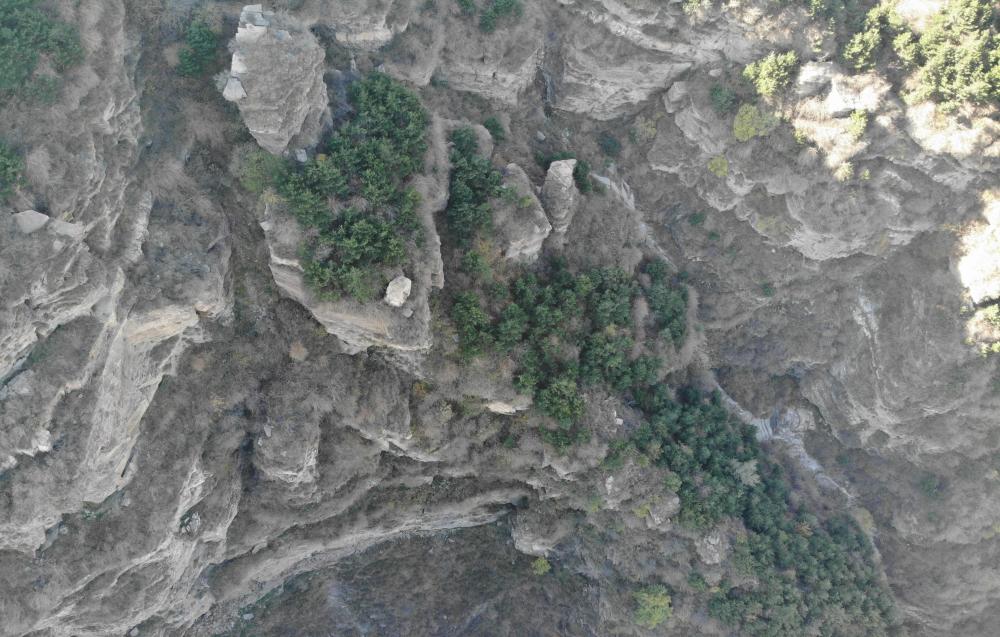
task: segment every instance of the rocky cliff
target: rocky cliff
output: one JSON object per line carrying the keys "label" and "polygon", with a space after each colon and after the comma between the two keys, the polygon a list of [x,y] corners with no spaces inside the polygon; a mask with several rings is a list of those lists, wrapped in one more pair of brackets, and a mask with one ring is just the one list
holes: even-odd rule
{"label": "rocky cliff", "polygon": [[[998,385],[1000,267],[998,191],[1000,132],[994,108],[948,108],[903,98],[907,78],[893,67],[854,73],[836,53],[835,35],[797,3],[556,0],[528,3],[488,33],[454,2],[139,2],[49,4],[82,34],[84,63],[67,71],[53,104],[13,100],[3,104],[0,135],[24,153],[24,181],[0,210],[0,609],[0,635],[434,634],[729,635],[735,630],[708,614],[700,593],[741,576],[731,563],[746,528],[736,519],[703,530],[681,525],[670,471],[631,455],[612,467],[609,442],[643,425],[637,406],[599,389],[585,397],[593,439],[562,454],[539,435],[539,415],[511,383],[512,369],[458,356],[455,331],[442,311],[449,241],[441,222],[448,201],[450,129],[500,114],[508,139],[495,145],[480,128],[481,146],[514,194],[496,203],[495,235],[502,269],[557,254],[577,269],[610,264],[629,268],[654,255],[686,273],[687,337],[662,349],[664,382],[720,389],[732,414],[755,427],[769,454],[792,475],[793,499],[823,514],[850,513],[874,544],[873,565],[895,599],[898,634],[988,636],[1000,620]],[[349,115],[345,83],[375,69],[410,84],[432,115],[424,171],[414,179],[424,240],[413,263],[392,273],[411,282],[370,304],[323,299],[304,282],[299,228],[275,194],[251,195],[231,169],[233,157],[254,142],[274,154],[312,147]],[[719,109],[716,85],[737,85],[742,67],[773,50],[795,51],[802,65],[778,98],[757,100],[754,135],[735,133],[738,103]],[[215,62],[223,80],[180,77],[171,57],[194,10],[221,35]],[[670,587],[673,617],[653,631],[635,623],[635,587],[653,582]],[[899,2],[899,15],[917,30],[942,3]],[[632,307],[636,325],[648,325],[648,306]],[[538,556],[555,572],[532,574]]]}

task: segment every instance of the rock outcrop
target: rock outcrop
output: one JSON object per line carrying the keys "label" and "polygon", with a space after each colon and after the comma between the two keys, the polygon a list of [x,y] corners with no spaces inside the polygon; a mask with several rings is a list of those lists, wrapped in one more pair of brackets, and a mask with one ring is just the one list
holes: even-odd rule
{"label": "rock outcrop", "polygon": [[504,185],[512,191],[509,200],[498,203],[494,210],[494,226],[503,256],[507,259],[519,262],[530,262],[536,260],[552,228],[526,174],[517,164],[511,163],[504,170]]}
{"label": "rock outcrop", "polygon": [[232,54],[231,68],[223,90],[224,99],[236,103],[247,127],[262,148],[273,154],[280,154],[287,150],[316,145],[325,120],[329,118],[327,90],[323,79],[325,52],[314,36],[304,25],[288,15],[263,10],[261,4],[245,6],[240,15],[238,31],[230,43]]}
{"label": "rock outcrop", "polygon": [[561,239],[566,233],[572,221],[578,205],[578,193],[574,179],[574,170],[577,164],[576,159],[568,159],[553,162],[549,167],[542,190],[541,196],[544,206],[552,227],[553,237],[557,240]]}
{"label": "rock outcrop", "polygon": [[406,274],[388,275],[391,280],[385,303],[360,303],[352,299],[322,300],[306,283],[300,261],[300,248],[304,241],[303,231],[298,221],[277,206],[261,205],[259,222],[264,232],[270,256],[270,268],[275,282],[284,294],[305,306],[322,325],[342,342],[347,352],[356,353],[371,347],[384,347],[412,362],[431,347],[429,296],[433,287],[443,287],[444,281],[439,238],[434,222],[434,213],[444,207],[447,195],[448,164],[444,122],[436,117],[429,131],[430,144],[426,159],[428,168],[424,174],[415,176],[410,185],[422,196],[417,215],[423,230],[424,240],[415,250]]}
{"label": "rock outcrop", "polygon": [[[635,634],[633,587],[656,582],[678,591],[666,634],[722,636],[733,632],[707,615],[687,576],[696,570],[711,587],[732,579],[731,560],[747,530],[730,521],[703,533],[676,525],[680,504],[664,467],[628,453],[618,469],[604,463],[609,444],[643,427],[629,404],[595,390],[584,392],[594,439],[562,455],[537,433],[550,425],[512,385],[515,366],[503,357],[456,363],[457,337],[432,291],[445,285],[436,217],[448,203],[447,121],[433,115],[426,166],[411,184],[421,195],[424,242],[402,268],[386,270],[387,295],[368,304],[322,301],[305,286],[299,261],[300,227],[266,194],[260,207],[217,167],[239,142],[231,112],[198,98],[136,47],[170,32],[150,3],[48,3],[80,27],[87,56],[50,107],[4,104],[0,135],[24,149],[26,181],[0,222],[0,634],[48,636],[272,634],[427,634],[451,628],[526,634],[542,625],[572,635]],[[224,91],[261,145],[276,154],[312,145],[326,115],[325,52],[307,25],[336,53],[426,87],[425,106],[459,120],[479,118],[485,101],[517,122],[495,153],[519,201],[496,201],[494,239],[511,262],[533,261],[545,240],[559,244],[572,267],[614,264],[628,269],[655,254],[686,274],[690,295],[688,340],[668,357],[671,373],[722,394],[724,405],[757,430],[776,460],[793,472],[795,501],[818,500],[829,514],[850,513],[870,536],[909,635],[992,637],[998,621],[997,358],[980,347],[1000,340],[997,324],[1000,127],[979,109],[950,116],[931,103],[907,104],[878,72],[851,75],[831,61],[836,46],[800,7],[752,1],[691,9],[690,2],[525,1],[523,15],[487,35],[453,3],[281,1],[291,14],[244,9]],[[711,92],[751,60],[776,49],[797,51],[805,64],[781,100],[756,102],[776,115],[766,135],[735,141],[732,115],[714,109]],[[608,130],[623,140],[622,152],[596,169],[605,194],[584,195],[574,186],[574,160],[554,162],[546,175],[521,169],[536,151],[570,150],[591,161],[600,156],[594,133]],[[471,579],[475,594],[497,585],[481,604],[456,612],[454,596],[380,596],[394,585],[437,591]],[[940,3],[903,1],[897,7],[917,28]],[[408,601],[431,618],[402,627],[385,616]],[[529,575],[535,555],[546,555],[559,577]],[[732,469],[752,484],[760,467],[740,462]],[[867,110],[867,127],[859,133],[849,115]],[[496,538],[459,530],[485,524]],[[187,18],[188,0],[164,7]],[[234,5],[215,3],[231,25]],[[501,277],[516,268],[497,259]]]}
{"label": "rock outcrop", "polygon": [[387,304],[393,307],[402,307],[408,299],[412,289],[412,281],[404,275],[400,275],[390,281],[386,289],[384,299]]}

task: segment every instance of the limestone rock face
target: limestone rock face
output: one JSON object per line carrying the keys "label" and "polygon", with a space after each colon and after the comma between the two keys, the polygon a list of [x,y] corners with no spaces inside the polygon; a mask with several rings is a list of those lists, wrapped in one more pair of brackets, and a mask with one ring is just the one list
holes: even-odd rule
{"label": "limestone rock face", "polygon": [[[86,60],[62,78],[64,87],[53,105],[4,104],[0,135],[24,151],[26,181],[0,218],[0,634],[45,636],[428,633],[448,622],[473,632],[493,617],[528,616],[517,635],[552,626],[569,635],[646,634],[633,621],[634,600],[617,584],[660,582],[679,590],[668,634],[727,636],[688,595],[684,578],[695,567],[713,585],[730,576],[733,547],[746,530],[728,522],[707,533],[677,528],[679,501],[662,466],[628,453],[622,467],[604,469],[608,444],[643,426],[628,404],[586,388],[591,442],[558,454],[537,432],[546,424],[512,382],[516,367],[491,357],[458,365],[449,321],[431,313],[432,290],[445,282],[435,217],[448,205],[447,123],[434,115],[425,170],[411,183],[421,195],[425,243],[404,268],[411,290],[403,305],[321,301],[304,284],[299,259],[300,229],[267,194],[261,207],[214,164],[235,145],[232,114],[181,89],[164,101],[154,53],[138,47],[159,38],[197,2],[43,2],[80,27]],[[678,1],[610,0],[524,2],[524,15],[485,35],[453,2],[280,0],[293,17],[216,2],[227,24],[242,21],[224,91],[266,148],[279,153],[309,145],[326,108],[323,51],[309,29],[339,53],[429,89],[425,106],[470,119],[469,104],[441,105],[456,89],[487,100],[518,123],[494,154],[525,206],[495,201],[496,243],[511,260],[531,261],[544,241],[560,240],[572,268],[612,263],[628,268],[657,255],[690,275],[689,340],[667,356],[672,371],[712,390],[795,472],[794,499],[819,499],[831,514],[850,513],[871,536],[908,635],[994,637],[998,620],[997,534],[1000,527],[996,355],[983,356],[975,338],[1000,340],[990,312],[1000,295],[999,124],[981,109],[950,116],[931,103],[905,104],[884,76],[846,75],[832,62],[832,36],[817,33],[798,3],[731,2],[691,16]],[[772,134],[741,143],[733,138],[733,115],[714,111],[710,88],[730,72],[772,50],[796,50],[804,62],[793,87],[773,105],[781,119]],[[597,158],[593,132],[608,131],[623,139],[634,130],[634,140],[598,171],[606,193],[583,196],[574,187],[571,162],[556,162],[545,177],[512,164],[551,143]],[[528,597],[517,593],[531,559],[514,551],[548,555],[558,576],[532,580]],[[486,569],[492,574],[467,589],[497,589],[456,617],[454,595]],[[943,1],[902,0],[896,8],[918,28]],[[423,626],[386,624],[385,608],[411,607],[432,616]],[[760,479],[759,467],[743,462],[732,468],[747,485]],[[847,115],[868,110],[868,127],[858,135]],[[552,109],[574,114],[574,126],[553,125]],[[560,604],[560,586],[576,586],[572,604]],[[720,155],[729,167],[720,175],[706,167]],[[346,71],[330,87],[342,94]]]}
{"label": "limestone rock face", "polygon": [[553,162],[549,167],[542,190],[542,199],[544,203],[546,212],[551,223],[554,236],[559,238],[565,235],[571,223],[578,204],[578,194],[573,175],[577,163],[576,159],[568,159]]}
{"label": "limestone rock face", "polygon": [[530,262],[536,260],[542,248],[543,243],[552,230],[551,226],[526,174],[517,164],[511,163],[504,170],[504,185],[512,189],[516,196],[516,200],[500,202],[494,209],[494,228],[499,239],[503,255],[507,259],[519,262]]}
{"label": "limestone rock face", "polygon": [[[0,465],[6,489],[32,496],[10,498],[0,518],[0,545],[14,561],[54,540],[62,520],[129,488],[135,475],[134,454],[141,432],[140,424],[163,378],[174,373],[178,360],[191,343],[205,340],[202,322],[223,318],[227,307],[224,279],[229,255],[224,223],[217,207],[195,191],[178,158],[165,159],[147,176],[137,169],[143,125],[135,81],[137,56],[124,2],[66,3],[59,8],[83,30],[84,62],[63,78],[63,86],[51,107],[8,114],[8,123],[22,132],[20,140],[26,150],[24,192],[49,205],[44,214],[31,209],[12,215],[0,210]],[[19,606],[4,605],[4,632],[28,632],[37,613],[47,613],[78,580],[70,578],[53,585],[28,614]],[[183,157],[193,138],[185,131],[173,139]],[[185,211],[179,212],[170,198],[183,198]],[[63,633],[84,632],[79,628],[64,628]],[[17,567],[5,561],[4,572]]]}
{"label": "limestone rock face", "polygon": [[264,10],[258,5],[246,5],[241,13],[238,30],[229,45],[233,54],[229,77],[222,92],[226,100],[236,103],[248,128],[261,147],[273,154],[280,154],[290,147],[299,148],[315,145],[327,115],[328,97],[323,79],[325,51],[304,25],[291,17]]}

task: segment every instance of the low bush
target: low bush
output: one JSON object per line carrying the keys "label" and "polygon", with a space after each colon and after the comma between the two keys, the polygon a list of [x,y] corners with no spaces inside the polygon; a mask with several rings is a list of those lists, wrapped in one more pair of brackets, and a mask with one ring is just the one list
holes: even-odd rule
{"label": "low bush", "polygon": [[862,29],[854,34],[843,50],[842,55],[846,64],[856,70],[869,70],[873,68],[886,40],[890,38],[895,38],[905,30],[905,25],[892,7],[887,4],[879,4],[870,10],[866,15]]}
{"label": "low bush", "polygon": [[0,101],[17,95],[30,83],[41,56],[46,56],[56,71],[63,71],[82,61],[84,53],[76,28],[51,18],[49,13],[37,7],[37,0],[0,0]]}
{"label": "low bush", "polygon": [[531,563],[531,568],[533,573],[538,576],[543,576],[551,571],[551,563],[544,557],[539,557]]}
{"label": "low bush", "polygon": [[481,232],[489,229],[492,225],[492,210],[490,199],[497,197],[501,194],[502,177],[499,171],[493,167],[489,159],[479,156],[475,133],[469,128],[460,128],[452,132],[450,196],[446,212],[446,218],[449,235],[460,245],[467,246]]}
{"label": "low bush", "polygon": [[867,129],[869,120],[869,115],[867,110],[859,109],[852,112],[849,117],[848,130],[848,134],[852,140],[859,141],[864,135]]}
{"label": "low bush", "polygon": [[753,84],[758,94],[765,97],[773,97],[786,88],[791,81],[792,77],[798,66],[798,58],[794,52],[790,51],[782,54],[774,52],[759,60],[746,66],[743,71],[743,77]]}
{"label": "low bush", "polygon": [[671,597],[665,587],[660,585],[656,585],[643,588],[633,593],[637,606],[634,616],[635,623],[647,629],[653,629],[659,626],[672,617]]}
{"label": "low bush", "polygon": [[713,108],[719,115],[726,115],[734,110],[737,101],[737,97],[734,91],[728,87],[720,84],[713,84],[710,90],[710,97]]}
{"label": "low bush", "polygon": [[322,153],[300,165],[257,151],[249,153],[241,160],[240,181],[251,192],[260,193],[271,187],[280,194],[290,212],[308,232],[301,252],[306,281],[322,296],[333,299],[346,295],[365,302],[375,298],[385,282],[384,268],[402,264],[406,258],[408,240],[418,245],[423,237],[416,212],[420,204],[420,194],[404,185],[411,175],[421,169],[426,148],[425,134],[428,118],[416,95],[384,74],[375,73],[349,87],[349,97],[355,116],[329,138]]}
{"label": "low bush", "polygon": [[900,46],[904,55],[913,55],[919,62],[917,99],[931,98],[940,102],[948,109],[966,101],[980,104],[1000,102],[1000,34],[998,34],[995,4],[989,0],[950,0],[944,10],[932,18],[919,39],[919,52],[907,53],[906,46]]}
{"label": "low bush", "polygon": [[22,181],[22,174],[24,167],[23,161],[19,155],[11,148],[2,142],[0,142],[0,203],[4,202],[12,194],[14,190]]}
{"label": "low bush", "polygon": [[489,117],[483,122],[483,126],[488,130],[494,141],[494,142],[499,143],[506,139],[506,132],[501,122],[495,117]]}
{"label": "low bush", "polygon": [[603,153],[610,157],[616,157],[620,154],[622,147],[621,143],[615,136],[606,131],[599,134],[597,139],[597,143]]}
{"label": "low bush", "polygon": [[495,31],[500,20],[507,18],[519,18],[523,13],[523,6],[520,0],[492,0],[480,17],[479,28],[486,33],[491,33]]}
{"label": "low bush", "polygon": [[745,103],[739,109],[734,120],[733,131],[735,138],[741,142],[746,142],[756,137],[766,136],[772,132],[777,125],[777,118],[770,114],[762,111],[756,105]]}
{"label": "low bush", "polygon": [[724,178],[728,175],[729,169],[729,164],[728,159],[724,156],[720,155],[710,159],[707,166],[710,172],[711,172],[718,177]]}
{"label": "low bush", "polygon": [[204,20],[195,20],[188,26],[185,36],[185,46],[179,51],[179,63],[178,70],[181,75],[192,77],[205,75],[212,70],[212,63],[215,59],[219,44],[217,35]]}

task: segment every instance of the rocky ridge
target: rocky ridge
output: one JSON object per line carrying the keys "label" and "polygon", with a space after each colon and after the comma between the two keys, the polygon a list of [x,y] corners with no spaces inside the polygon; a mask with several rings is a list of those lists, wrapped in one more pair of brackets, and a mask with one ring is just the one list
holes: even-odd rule
{"label": "rocky ridge", "polygon": [[[490,412],[513,413],[527,406],[447,363],[426,355],[435,343],[430,292],[444,284],[434,214],[444,208],[448,175],[443,115],[435,120],[426,175],[417,180],[428,244],[402,308],[382,304],[361,308],[316,300],[302,282],[292,221],[265,204],[253,216],[223,207],[196,177],[198,143],[227,153],[226,143],[186,130],[175,147],[143,149],[142,83],[133,53],[138,39],[125,2],[79,7],[59,3],[87,32],[88,63],[72,75],[44,130],[16,109],[4,130],[21,130],[30,185],[0,222],[0,469],[3,503],[0,567],[12,591],[0,596],[4,635],[209,634],[239,629],[250,605],[300,573],[323,573],[367,546],[510,518],[513,544],[531,555],[575,555],[596,579],[609,562],[624,579],[662,581],[681,589],[692,564],[716,584],[738,529],[720,528],[702,536],[675,526],[676,500],[659,496],[660,470],[630,462],[610,477],[594,471],[606,450],[597,444],[560,457],[529,434],[512,450],[492,443],[506,426]],[[414,3],[304,3],[296,14],[302,23],[332,26],[340,43],[369,50],[394,41],[383,68],[421,86],[442,75],[451,87],[516,110],[524,138],[547,125],[541,103],[567,115],[562,128],[637,130],[637,143],[600,171],[611,195],[562,205],[556,199],[574,194],[571,164],[557,168],[559,183],[527,171],[530,224],[511,223],[510,254],[531,259],[545,233],[539,199],[568,256],[583,264],[595,256],[633,266],[649,243],[690,272],[700,333],[680,351],[676,366],[696,362],[728,392],[747,420],[764,423],[805,470],[822,469],[817,484],[868,524],[911,635],[988,635],[997,618],[996,535],[995,468],[995,360],[966,345],[969,309],[994,299],[996,124],[976,119],[938,129],[933,105],[905,105],[879,76],[853,77],[812,49],[806,16],[794,8],[773,19],[744,2],[739,10],[688,17],[678,3],[606,2],[532,3],[521,20],[488,38],[449,6],[429,17]],[[711,109],[710,80],[774,47],[794,47],[806,61],[792,99],[774,108],[804,139],[785,127],[743,145],[733,140],[730,120]],[[301,122],[253,125],[254,111],[240,111],[257,140],[281,153],[303,128],[319,133],[322,49],[310,46]],[[632,630],[629,601],[603,585],[592,634]],[[669,634],[725,634],[680,595]],[[590,402],[588,418],[612,431],[635,417],[599,397]],[[567,523],[580,517],[617,530],[610,548]],[[868,109],[871,122],[862,140],[845,137],[846,115]],[[267,270],[233,264],[233,242]],[[705,168],[719,155],[728,161],[723,177]],[[835,172],[848,162],[854,176],[842,181]],[[260,221],[264,236],[241,228]],[[407,48],[430,53],[408,61]],[[299,303],[325,328],[317,331]],[[42,130],[71,131],[54,139]]]}

